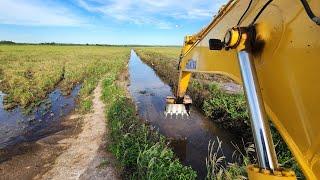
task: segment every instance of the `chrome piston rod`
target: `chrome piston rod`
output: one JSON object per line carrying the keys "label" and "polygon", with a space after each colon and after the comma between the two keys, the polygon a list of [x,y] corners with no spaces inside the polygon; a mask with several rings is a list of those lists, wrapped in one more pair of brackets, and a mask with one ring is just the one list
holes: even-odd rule
{"label": "chrome piston rod", "polygon": [[251,126],[253,134],[257,156],[260,168],[267,169],[272,171],[278,168],[278,163],[271,134],[270,127],[266,115],[262,97],[257,77],[252,55],[245,51],[241,51],[237,53],[242,77],[243,85],[246,96],[247,102],[249,109]]}

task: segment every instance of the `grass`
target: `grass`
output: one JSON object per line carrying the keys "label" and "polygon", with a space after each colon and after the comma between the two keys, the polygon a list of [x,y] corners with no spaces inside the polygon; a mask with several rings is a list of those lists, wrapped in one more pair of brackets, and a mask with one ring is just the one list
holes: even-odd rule
{"label": "grass", "polygon": [[102,98],[107,106],[107,110],[106,113],[113,143],[109,148],[121,164],[124,173],[123,176],[124,179],[190,179],[196,179],[196,173],[189,167],[184,166],[176,159],[172,150],[168,146],[165,137],[154,131],[153,131],[139,120],[136,115],[135,107],[131,100],[125,96],[125,91],[115,83],[116,79],[115,72],[103,81],[103,96]]}
{"label": "grass", "polygon": [[[252,155],[254,151],[253,143],[246,146],[245,144],[243,148],[240,148],[236,145],[234,145],[236,149],[234,155],[238,154],[237,155],[237,162],[233,163],[229,163],[225,161],[225,156],[219,154],[223,154],[222,145],[222,141],[220,141],[218,137],[216,140],[212,141],[209,142],[208,149],[208,155],[206,159],[207,174],[206,179],[213,180],[227,179],[228,180],[239,179],[237,180],[243,179],[247,179],[247,177],[246,166],[249,165],[250,161],[250,156],[251,158],[251,162],[256,162],[256,161]],[[241,162],[240,165],[238,162]]]}
{"label": "grass", "polygon": [[82,83],[82,88],[80,92],[80,109],[84,111],[90,110],[92,105],[91,100],[89,95],[96,86],[99,79],[111,69],[128,60],[130,49],[121,47],[74,46],[20,45],[0,45],[0,90],[7,94],[5,102],[5,106],[8,108],[18,105],[25,107],[35,104],[45,98],[49,92],[58,86],[67,94],[77,83]]}
{"label": "grass", "polygon": [[[206,116],[224,128],[239,135],[239,138],[243,138],[247,141],[253,141],[250,126],[248,111],[243,92],[233,93],[227,93],[220,87],[220,83],[225,82],[233,82],[227,78],[215,75],[201,74],[194,74],[191,80],[188,90],[188,94],[192,97],[194,105],[203,110]],[[178,72],[177,68],[179,59],[180,49],[178,48],[148,48],[142,48],[140,47],[135,49],[137,53],[143,61],[154,68],[157,73],[161,78],[175,89],[177,86],[178,77]],[[252,160],[255,158],[249,158],[247,153],[243,154],[240,158],[240,163],[227,164],[223,159],[223,157],[217,157],[218,152],[212,153],[208,155],[207,165],[208,171],[208,179],[220,179],[216,177],[225,177],[221,179],[236,179],[239,177],[246,177],[245,167],[248,163],[248,159]],[[282,167],[294,169],[299,178],[303,179],[304,177],[293,156],[282,138],[275,128],[271,124],[273,139],[276,145],[276,151],[278,156],[278,160]],[[247,152],[247,147],[238,148],[238,152]],[[223,167],[219,164],[223,162]]]}
{"label": "grass", "polygon": [[[20,45],[0,45],[0,91],[6,92],[6,107],[11,106],[20,105],[23,107],[28,108],[35,105],[46,97],[51,91],[57,87],[61,89],[67,94],[77,84],[81,83],[82,85],[79,96],[80,112],[87,112],[91,110],[92,106],[92,100],[90,95],[97,85],[100,80],[104,78],[103,85],[103,94],[102,98],[106,105],[106,115],[108,119],[109,127],[111,134],[112,144],[109,149],[119,161],[123,170],[123,177],[129,179],[196,179],[196,172],[189,167],[182,165],[168,146],[165,137],[156,132],[152,131],[137,118],[134,104],[125,95],[125,89],[116,85],[117,78],[127,65],[130,53],[130,47],[77,46]],[[101,169],[109,162],[105,161],[100,164]]]}

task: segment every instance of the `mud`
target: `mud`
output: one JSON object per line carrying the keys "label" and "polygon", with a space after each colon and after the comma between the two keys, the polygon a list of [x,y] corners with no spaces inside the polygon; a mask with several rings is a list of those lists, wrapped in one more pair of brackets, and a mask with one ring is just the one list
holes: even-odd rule
{"label": "mud", "polygon": [[[114,168],[115,160],[111,154],[105,152],[105,148],[109,140],[105,138],[107,133],[106,122],[104,111],[104,104],[100,98],[102,89],[100,82],[99,84],[93,93],[93,106],[94,112],[84,116],[82,130],[77,137],[71,137],[57,142],[60,144],[67,144],[68,148],[55,160],[55,162],[49,171],[45,174],[41,176],[38,176],[34,179],[58,179],[56,180],[65,179],[119,179],[118,173]],[[108,162],[103,168],[99,168],[105,158]]]}
{"label": "mud", "polygon": [[34,142],[24,142],[13,146],[5,150],[1,150],[0,157],[1,160],[0,165],[0,172],[1,176],[0,179],[10,180],[21,179],[31,179],[36,176],[43,174],[50,169],[55,160],[67,147],[67,145],[58,143],[59,141],[68,137],[76,136],[81,130],[81,118],[76,116],[71,116],[66,119],[62,121],[59,132],[50,135]]}

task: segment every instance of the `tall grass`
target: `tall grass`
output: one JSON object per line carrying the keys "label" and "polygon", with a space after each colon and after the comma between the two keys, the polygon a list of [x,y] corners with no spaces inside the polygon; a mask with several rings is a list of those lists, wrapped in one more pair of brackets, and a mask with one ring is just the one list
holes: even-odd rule
{"label": "tall grass", "polygon": [[124,90],[115,84],[116,76],[111,75],[103,81],[103,94],[102,98],[107,105],[107,109],[106,113],[113,143],[109,148],[119,161],[123,169],[123,178],[128,179],[196,179],[196,173],[189,167],[184,166],[176,159],[172,150],[168,146],[164,137],[158,133],[150,130],[150,128],[142,123],[136,116],[135,108],[131,100],[126,97]]}
{"label": "tall grass", "polygon": [[210,142],[208,146],[208,155],[206,159],[207,174],[206,179],[211,180],[219,180],[223,179],[230,180],[239,179],[237,180],[247,179],[246,165],[247,166],[251,162],[255,162],[254,155],[253,157],[254,149],[253,144],[244,145],[244,147],[240,148],[239,149],[238,145],[234,145],[236,149],[236,150],[233,155],[236,162],[232,163],[228,163],[225,158],[223,154],[222,145],[222,141],[220,141],[218,137],[216,140]]}

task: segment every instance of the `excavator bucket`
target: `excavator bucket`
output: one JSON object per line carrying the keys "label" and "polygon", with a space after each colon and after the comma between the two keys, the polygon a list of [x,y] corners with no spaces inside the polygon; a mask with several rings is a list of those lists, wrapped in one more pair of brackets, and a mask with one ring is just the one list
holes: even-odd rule
{"label": "excavator bucket", "polygon": [[189,96],[185,96],[183,99],[183,100],[178,101],[177,98],[170,96],[169,95],[166,99],[166,106],[165,111],[164,113],[166,117],[170,116],[171,118],[176,117],[176,118],[180,117],[184,117],[184,116],[188,117],[190,114],[190,106],[192,102],[191,98]]}
{"label": "excavator bucket", "polygon": [[167,118],[169,114],[171,118],[173,117],[177,117],[182,116],[180,117],[189,116],[189,113],[188,113],[186,108],[184,104],[167,104],[166,106],[165,113],[164,113]]}

